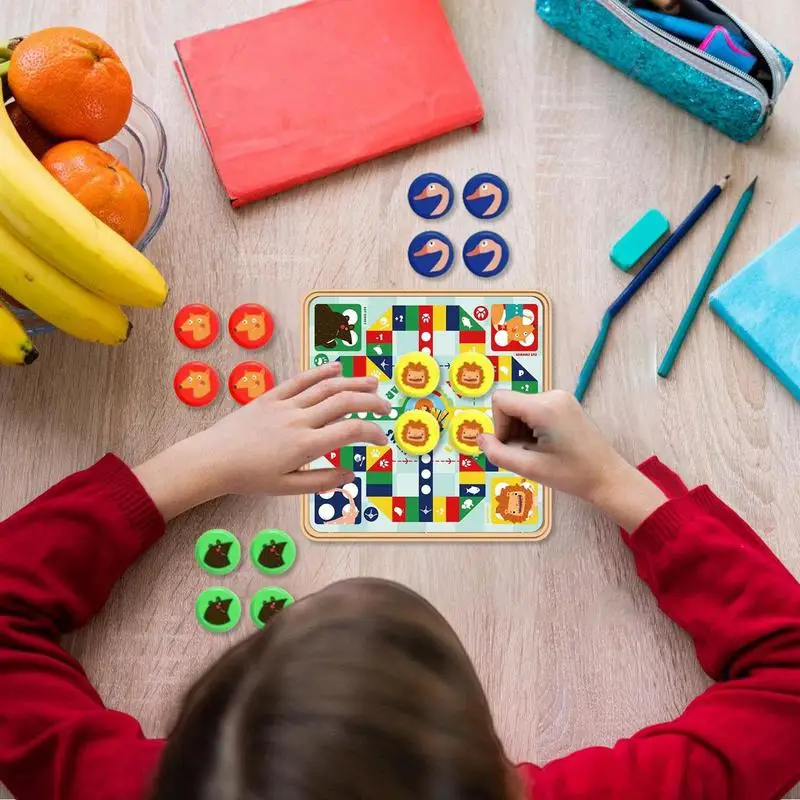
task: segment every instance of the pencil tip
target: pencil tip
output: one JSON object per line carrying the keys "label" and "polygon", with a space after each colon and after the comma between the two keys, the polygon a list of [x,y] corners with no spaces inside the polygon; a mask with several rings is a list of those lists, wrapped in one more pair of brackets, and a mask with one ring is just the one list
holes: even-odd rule
{"label": "pencil tip", "polygon": [[730,181],[732,176],[729,174],[724,177],[722,181],[718,184],[723,191],[727,186]]}
{"label": "pencil tip", "polygon": [[746,191],[753,191],[755,188],[759,179],[759,176],[756,176],[748,187]]}

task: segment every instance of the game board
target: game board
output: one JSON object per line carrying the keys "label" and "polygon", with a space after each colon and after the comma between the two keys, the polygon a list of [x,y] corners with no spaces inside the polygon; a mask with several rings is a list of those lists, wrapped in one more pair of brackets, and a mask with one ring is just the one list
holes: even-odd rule
{"label": "game board", "polygon": [[[475,292],[450,293],[318,292],[306,298],[303,317],[303,369],[338,359],[346,376],[377,376],[381,393],[394,406],[388,418],[364,414],[387,431],[391,443],[387,447],[355,446],[335,451],[314,463],[314,467],[341,467],[354,471],[355,481],[332,492],[303,498],[303,526],[308,537],[319,540],[422,540],[515,541],[544,539],[551,529],[551,490],[500,470],[482,455],[474,458],[455,452],[444,435],[431,455],[408,456],[394,444],[394,422],[405,410],[422,408],[435,416],[444,432],[455,409],[474,408],[490,411],[492,391],[476,400],[457,396],[447,378],[451,359],[462,352],[484,352],[495,368],[496,387],[534,394],[551,388],[551,315],[549,299],[541,293]],[[407,398],[393,382],[393,365],[402,354],[419,351],[430,353],[440,365],[442,377],[437,389],[423,400]]]}

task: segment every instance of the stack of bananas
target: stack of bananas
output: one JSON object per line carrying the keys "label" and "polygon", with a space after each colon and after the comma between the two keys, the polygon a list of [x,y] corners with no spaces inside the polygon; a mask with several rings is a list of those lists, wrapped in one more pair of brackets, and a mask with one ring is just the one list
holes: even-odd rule
{"label": "stack of bananas", "polygon": [[[17,133],[7,113],[0,92],[0,289],[43,319],[72,336],[108,345],[119,345],[127,340],[132,328],[120,305],[150,307],[162,306],[166,299],[169,288],[158,270],[137,250],[93,215],[49,174],[28,149]],[[38,353],[25,331],[8,308],[0,302],[0,365],[28,365],[37,358]]]}

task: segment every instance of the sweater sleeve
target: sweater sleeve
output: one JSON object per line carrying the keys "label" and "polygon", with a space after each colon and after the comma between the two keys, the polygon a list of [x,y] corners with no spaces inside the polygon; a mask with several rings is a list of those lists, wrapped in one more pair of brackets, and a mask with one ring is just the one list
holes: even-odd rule
{"label": "sweater sleeve", "polygon": [[692,637],[700,664],[717,683],[692,702],[678,720],[650,727],[611,748],[589,748],[540,768],[523,764],[521,768],[535,800],[585,798],[638,798],[654,800],[778,800],[800,780],[800,586],[757,534],[705,486],[688,492],[676,476],[654,459],[641,468],[671,498],[632,535],[622,533],[634,554],[639,575],[650,586],[662,610]]}
{"label": "sweater sleeve", "polygon": [[87,470],[68,477],[0,525],[0,781],[20,800],[141,800],[161,754],[162,742],[145,740],[137,721],[124,714],[106,709],[78,662],[59,646],[60,636],[87,623],[103,607],[117,578],[164,532],[164,521],[145,490],[124,463],[109,455]]}

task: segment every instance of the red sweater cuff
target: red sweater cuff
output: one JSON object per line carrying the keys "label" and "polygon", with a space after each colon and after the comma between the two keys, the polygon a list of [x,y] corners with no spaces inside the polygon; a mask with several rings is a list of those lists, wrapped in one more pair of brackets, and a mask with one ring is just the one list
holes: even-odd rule
{"label": "red sweater cuff", "polygon": [[166,525],[165,521],[155,504],[138,479],[126,463],[113,454],[108,454],[89,469],[99,484],[106,487],[109,495],[125,518],[131,530],[140,532],[143,546],[147,547],[163,535]]}

